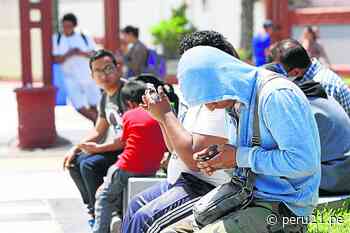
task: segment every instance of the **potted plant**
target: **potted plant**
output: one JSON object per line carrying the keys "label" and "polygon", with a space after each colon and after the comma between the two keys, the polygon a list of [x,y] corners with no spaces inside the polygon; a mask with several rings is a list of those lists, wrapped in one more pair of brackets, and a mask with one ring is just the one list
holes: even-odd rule
{"label": "potted plant", "polygon": [[154,38],[154,44],[161,45],[163,50],[163,54],[166,59],[175,59],[179,57],[178,50],[179,43],[182,38],[185,34],[193,32],[197,29],[191,24],[186,16],[187,5],[185,3],[177,8],[173,8],[171,17],[167,20],[163,20],[158,23],[151,28],[151,33]]}

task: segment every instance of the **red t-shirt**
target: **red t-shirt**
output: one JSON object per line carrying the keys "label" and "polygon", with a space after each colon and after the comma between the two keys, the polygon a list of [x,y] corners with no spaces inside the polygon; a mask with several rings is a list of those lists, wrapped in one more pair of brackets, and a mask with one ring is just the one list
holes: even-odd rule
{"label": "red t-shirt", "polygon": [[146,174],[153,174],[159,169],[161,161],[166,150],[166,145],[165,145],[160,127],[157,121],[152,118],[146,111],[139,107],[125,112],[122,118],[123,122],[123,132],[122,139],[126,144],[123,153],[119,155],[116,165],[120,168],[128,172]]}

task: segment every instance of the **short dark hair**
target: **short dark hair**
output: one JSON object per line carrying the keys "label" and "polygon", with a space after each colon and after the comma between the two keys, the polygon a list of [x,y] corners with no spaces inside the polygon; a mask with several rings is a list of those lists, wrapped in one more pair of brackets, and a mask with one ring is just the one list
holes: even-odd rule
{"label": "short dark hair", "polygon": [[268,63],[275,62],[280,62],[281,51],[279,47],[280,46],[279,42],[277,42],[273,43],[269,48],[268,51],[269,51],[267,55],[267,61]]}
{"label": "short dark hair", "polygon": [[139,37],[139,29],[136,27],[130,25],[126,26],[123,30],[122,28],[122,32],[127,34],[131,34],[137,38]]}
{"label": "short dark hair", "polygon": [[291,39],[287,39],[280,41],[278,47],[280,51],[280,61],[283,65],[288,73],[292,68],[299,68],[304,69],[308,67],[311,63],[311,60],[307,52],[303,47],[297,40]]}
{"label": "short dark hair", "polygon": [[95,51],[91,57],[90,56],[89,65],[91,71],[92,69],[92,63],[97,60],[104,57],[110,57],[114,65],[117,66],[117,62],[115,57],[111,51],[103,49],[101,49],[96,51]]}
{"label": "short dark hair", "polygon": [[77,17],[72,13],[68,13],[64,15],[62,19],[62,23],[64,21],[68,21],[72,22],[74,26],[77,26],[78,22]]}
{"label": "short dark hair", "polygon": [[[146,88],[146,84],[143,82],[141,81],[131,80],[127,82],[126,82],[122,88],[120,92],[120,96],[122,104],[124,109],[126,105],[127,107],[127,101],[133,102],[137,104],[139,104],[143,102],[142,100],[142,96],[144,95]],[[126,109],[123,110],[126,111]]]}
{"label": "short dark hair", "polygon": [[227,41],[227,40],[221,33],[214,31],[209,30],[205,30],[203,31],[199,31],[195,32],[185,35],[183,39],[181,41],[179,47],[179,52],[181,56],[185,51],[186,51],[194,47],[199,46],[209,46],[214,47],[223,51],[239,59],[239,55],[238,54],[231,43]]}

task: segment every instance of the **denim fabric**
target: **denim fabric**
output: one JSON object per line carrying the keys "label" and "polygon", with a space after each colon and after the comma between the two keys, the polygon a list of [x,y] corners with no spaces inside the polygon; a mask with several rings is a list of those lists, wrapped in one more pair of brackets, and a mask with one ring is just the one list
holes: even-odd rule
{"label": "denim fabric", "polygon": [[95,224],[93,230],[94,233],[108,233],[110,230],[110,225],[112,217],[112,214],[116,213],[118,215],[122,218],[122,213],[123,205],[122,207],[123,193],[124,189],[127,185],[129,177],[144,177],[148,175],[130,173],[118,168],[118,167],[114,165],[109,168],[103,184],[96,194],[95,213]]}
{"label": "denim fabric", "polygon": [[[192,212],[191,208],[193,204],[190,200],[195,200],[196,196],[187,192],[185,188],[185,184],[184,180],[180,178],[173,186],[166,181],[164,181],[159,184],[153,186],[133,198],[129,206],[123,221],[122,230],[123,233],[144,233],[148,232],[151,233],[158,232],[178,220],[191,214]],[[185,205],[185,203],[189,203],[189,205]],[[172,212],[173,209],[176,212]]]}
{"label": "denim fabric", "polygon": [[73,167],[69,169],[70,174],[78,189],[79,190],[84,203],[87,205],[88,211],[90,214],[94,214],[95,194],[97,189],[103,182],[103,178],[106,174],[109,167],[116,162],[118,157],[119,152],[108,152],[100,154],[90,155],[83,153],[78,154],[73,162]]}
{"label": "denim fabric", "polygon": [[261,147],[252,147],[252,140],[255,99],[257,90],[262,81],[274,73],[261,68],[251,66],[215,48],[206,46],[197,46],[185,52],[180,59],[177,72],[181,91],[186,102],[192,106],[228,99],[235,100],[241,103],[236,158],[238,167],[235,171],[235,175],[242,175],[242,168],[249,168],[257,174],[254,197],[269,201],[283,201],[297,216],[306,216],[311,214],[318,201],[318,190],[321,176],[320,155],[320,142],[316,123],[308,101],[300,89],[294,84],[284,78],[275,79],[267,83],[260,94],[259,103],[259,119],[261,142]]}

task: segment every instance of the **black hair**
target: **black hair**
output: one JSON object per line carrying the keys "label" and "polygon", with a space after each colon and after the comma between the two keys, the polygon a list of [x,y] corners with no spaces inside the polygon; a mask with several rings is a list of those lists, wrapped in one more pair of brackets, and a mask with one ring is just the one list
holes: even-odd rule
{"label": "black hair", "polygon": [[139,29],[136,27],[130,25],[126,26],[123,30],[122,28],[122,32],[127,34],[131,34],[137,38],[139,37]]}
{"label": "black hair", "polygon": [[185,35],[183,39],[181,41],[179,47],[179,52],[181,56],[185,51],[186,51],[194,47],[199,46],[209,46],[214,47],[223,51],[239,59],[239,55],[238,54],[231,43],[227,41],[227,40],[221,33],[214,31],[205,30],[203,31],[199,31],[195,32]]}
{"label": "black hair", "polygon": [[308,67],[311,63],[311,60],[307,52],[303,47],[297,40],[291,39],[285,39],[285,40],[280,41],[278,46],[280,51],[280,61],[283,65],[288,73],[292,68],[299,68],[304,69]]}
{"label": "black hair", "polygon": [[[122,103],[124,107],[123,108],[126,106],[128,101],[133,102],[137,104],[139,104],[143,102],[142,99],[142,95],[144,95],[146,89],[146,85],[144,82],[135,80],[129,80],[129,81],[125,83],[120,92],[120,98]],[[125,108],[124,111],[126,110]]]}
{"label": "black hair", "polygon": [[77,17],[72,13],[68,13],[64,15],[62,19],[62,23],[64,21],[68,21],[72,22],[74,26],[77,26],[78,22]]}
{"label": "black hair", "polygon": [[273,43],[270,47],[269,46],[267,57],[267,63],[278,62],[280,62],[281,51],[279,47],[280,45],[280,43],[278,42]]}
{"label": "black hair", "polygon": [[169,100],[173,105],[175,113],[177,114],[179,109],[179,98],[177,94],[176,94],[173,86],[169,84],[165,83],[161,80],[157,78],[154,74],[148,73],[143,73],[135,77],[134,77],[128,80],[133,80],[140,81],[146,83],[152,83],[157,90],[159,86],[162,86],[165,93],[168,96]]}
{"label": "black hair", "polygon": [[89,65],[91,71],[92,69],[92,63],[97,60],[104,57],[110,57],[114,65],[117,66],[117,62],[115,57],[111,51],[103,49],[95,51],[91,57],[90,56]]}

